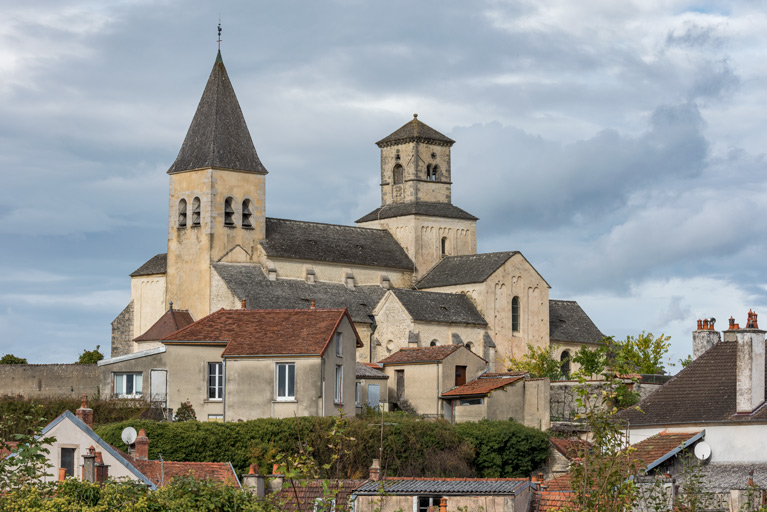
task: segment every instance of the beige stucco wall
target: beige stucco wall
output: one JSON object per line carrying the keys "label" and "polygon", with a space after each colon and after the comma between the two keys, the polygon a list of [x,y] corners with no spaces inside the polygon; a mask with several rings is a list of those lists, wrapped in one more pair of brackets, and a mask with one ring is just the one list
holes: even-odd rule
{"label": "beige stucco wall", "polygon": [[[515,254],[484,282],[435,288],[429,290],[450,293],[464,293],[472,299],[480,312],[488,323],[488,329],[497,347],[496,368],[503,368],[508,357],[519,357],[527,353],[526,344],[530,343],[537,347],[546,347],[549,342],[549,287],[543,279],[521,254]],[[520,297],[520,331],[512,332],[512,312],[511,305],[513,297]]]}
{"label": "beige stucco wall", "polygon": [[[133,332],[135,336],[139,336],[145,332],[164,314],[168,307],[166,300],[166,281],[164,273],[146,276],[131,277],[131,299],[134,303],[133,320]],[[133,351],[141,350],[134,345]]]}
{"label": "beige stucco wall", "polygon": [[512,418],[516,421],[525,424],[525,393],[531,391],[525,387],[525,380],[523,379],[505,387],[492,391],[489,395],[487,400],[488,406],[488,414],[487,419],[504,421]]}
{"label": "beige stucco wall", "polygon": [[[257,262],[257,243],[265,236],[265,175],[213,169],[203,169],[174,174],[170,178],[168,237],[167,300],[173,300],[176,308],[189,310],[194,318],[199,319],[211,312],[210,276],[211,272],[210,264],[223,259],[230,262]],[[252,203],[252,228],[241,227],[242,201],[248,198]],[[232,197],[235,226],[224,226],[224,204],[227,197]],[[192,226],[192,206],[195,196],[201,199],[201,225],[197,227]],[[187,227],[178,227],[178,205],[181,198],[187,201]]]}
{"label": "beige stucco wall", "polygon": [[[500,512],[527,512],[531,495],[529,490],[524,490],[517,496],[447,496],[447,512],[458,512],[462,510],[471,511]],[[355,503],[355,510],[359,512],[391,512],[416,510],[417,496],[390,496],[358,496]]]}
{"label": "beige stucco wall", "polygon": [[177,409],[182,402],[188,401],[192,404],[198,420],[207,421],[210,415],[223,415],[223,404],[221,400],[208,400],[208,363],[222,362],[221,354],[225,348],[225,344],[209,345],[167,345],[166,347],[166,360],[168,372],[168,404],[170,408]]}
{"label": "beige stucco wall", "polygon": [[524,381],[524,418],[521,422],[526,426],[546,431],[551,427],[550,417],[550,381],[547,379],[530,379]]}
{"label": "beige stucco wall", "polygon": [[384,410],[388,410],[388,379],[356,379],[356,383],[361,384],[361,393],[360,402],[355,404],[357,407],[357,412],[360,413],[368,402],[369,393],[368,391],[370,385],[379,386],[379,404],[383,406]]}

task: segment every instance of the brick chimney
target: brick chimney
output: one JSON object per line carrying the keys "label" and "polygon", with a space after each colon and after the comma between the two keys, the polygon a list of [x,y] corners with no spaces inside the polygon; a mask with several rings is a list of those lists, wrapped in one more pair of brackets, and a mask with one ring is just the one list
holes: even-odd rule
{"label": "brick chimney", "polygon": [[715,318],[710,318],[712,319],[697,320],[697,330],[693,331],[692,335],[693,341],[693,359],[697,359],[701,355],[711,348],[721,340],[720,332],[714,330]]}
{"label": "brick chimney", "polygon": [[108,478],[108,470],[109,466],[103,463],[102,452],[96,451],[95,454],[95,479],[94,479],[96,483],[101,483],[105,482]]}
{"label": "brick chimney", "polygon": [[76,411],[76,416],[82,421],[90,428],[93,429],[93,410],[88,407],[87,399],[87,395],[83,394],[81,398],[81,406]]}
{"label": "brick chimney", "polygon": [[369,480],[374,481],[380,481],[380,464],[379,459],[373,459],[372,464],[369,469]]}
{"label": "brick chimney", "polygon": [[265,480],[264,476],[260,475],[255,464],[251,464],[249,468],[249,473],[242,475],[242,487],[247,491],[259,497],[265,497]]}
{"label": "brick chimney", "polygon": [[146,435],[145,429],[141,428],[135,441],[135,451],[134,456],[138,459],[144,460],[148,460],[148,453],[149,441]]}
{"label": "brick chimney", "polygon": [[765,331],[759,330],[755,313],[749,311],[747,326],[752,326],[745,329],[734,329],[737,345],[736,401],[737,405],[737,413],[750,413],[760,406],[765,400]]}
{"label": "brick chimney", "polygon": [[82,480],[91,483],[95,482],[95,458],[96,460],[95,450],[94,446],[90,446],[82,457],[83,457]]}

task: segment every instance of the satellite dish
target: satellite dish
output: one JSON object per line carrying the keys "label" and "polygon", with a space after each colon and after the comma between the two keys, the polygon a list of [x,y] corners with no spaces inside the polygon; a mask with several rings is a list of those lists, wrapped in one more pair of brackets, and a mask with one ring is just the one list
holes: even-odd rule
{"label": "satellite dish", "polygon": [[137,431],[132,427],[127,427],[122,431],[121,436],[122,441],[127,445],[133,444],[137,437]]}
{"label": "satellite dish", "polygon": [[699,460],[704,461],[711,457],[712,451],[710,445],[704,441],[700,441],[700,442],[696,444],[694,450],[694,454]]}

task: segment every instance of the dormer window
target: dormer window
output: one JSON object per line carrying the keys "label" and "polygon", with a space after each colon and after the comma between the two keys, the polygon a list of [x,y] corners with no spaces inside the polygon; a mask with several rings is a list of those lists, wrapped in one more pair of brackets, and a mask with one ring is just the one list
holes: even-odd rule
{"label": "dormer window", "polygon": [[235,212],[232,205],[233,199],[230,197],[225,200],[224,213],[224,226],[235,226],[234,217]]}
{"label": "dormer window", "polygon": [[252,222],[252,205],[251,200],[247,199],[242,202],[242,221],[241,225],[244,227],[249,228],[253,227]]}
{"label": "dormer window", "polygon": [[182,228],[187,226],[187,203],[185,199],[181,199],[179,202],[178,211],[178,227]]}
{"label": "dormer window", "polygon": [[194,197],[192,205],[192,225],[193,227],[201,225],[201,203],[199,197]]}

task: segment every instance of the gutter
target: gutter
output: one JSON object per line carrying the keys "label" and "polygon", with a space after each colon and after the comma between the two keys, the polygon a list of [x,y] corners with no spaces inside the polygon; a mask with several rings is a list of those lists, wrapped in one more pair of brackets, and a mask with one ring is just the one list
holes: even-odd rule
{"label": "gutter", "polygon": [[664,462],[669,459],[676,455],[683,450],[696,442],[704,437],[706,432],[705,429],[699,433],[678,446],[671,451],[649,464],[645,470],[645,474],[649,474],[650,471]]}

